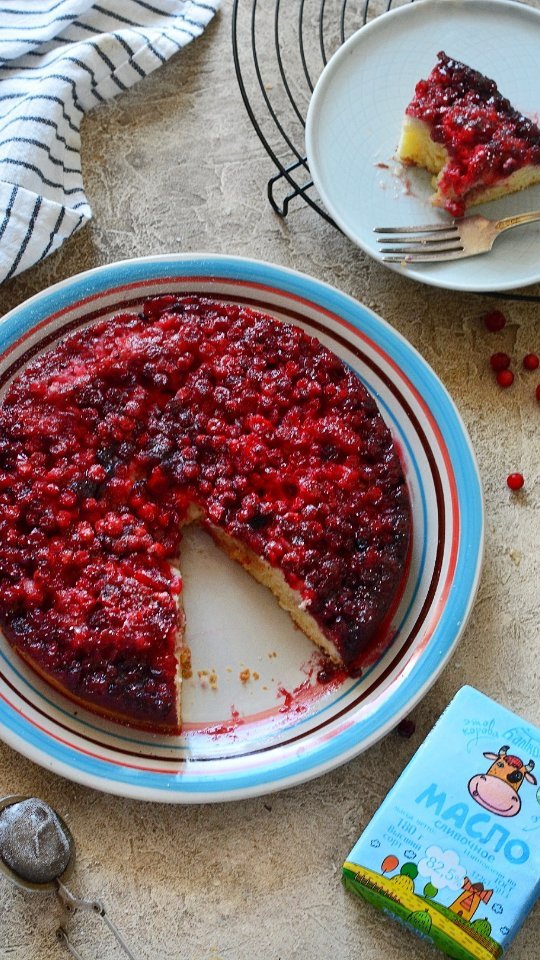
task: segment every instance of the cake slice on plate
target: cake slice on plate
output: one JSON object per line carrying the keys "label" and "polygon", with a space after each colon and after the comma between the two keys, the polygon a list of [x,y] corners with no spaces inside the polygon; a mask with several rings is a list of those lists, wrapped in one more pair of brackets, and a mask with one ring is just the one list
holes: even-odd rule
{"label": "cake slice on plate", "polygon": [[469,206],[493,200],[540,182],[540,127],[519,112],[500,93],[495,82],[476,70],[439,52],[438,62],[426,80],[419,80],[413,98],[406,109],[397,156],[402,162],[423,167],[433,174],[436,191],[431,201],[456,217],[461,217]]}

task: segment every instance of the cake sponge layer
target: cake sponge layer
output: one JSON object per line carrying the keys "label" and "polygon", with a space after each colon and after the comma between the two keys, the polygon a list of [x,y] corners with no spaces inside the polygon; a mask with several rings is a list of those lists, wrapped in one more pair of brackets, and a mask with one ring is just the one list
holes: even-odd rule
{"label": "cake sponge layer", "polygon": [[439,52],[438,62],[426,80],[417,82],[414,96],[406,109],[397,156],[405,163],[424,167],[436,177],[433,203],[444,208],[454,216],[462,216],[467,208],[523,189],[540,181],[540,128],[531,120],[518,112],[498,90],[496,83],[479,72]]}

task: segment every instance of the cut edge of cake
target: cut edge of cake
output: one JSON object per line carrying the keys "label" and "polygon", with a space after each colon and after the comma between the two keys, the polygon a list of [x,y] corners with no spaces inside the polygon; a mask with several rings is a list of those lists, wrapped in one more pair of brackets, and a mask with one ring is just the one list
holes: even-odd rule
{"label": "cut edge of cake", "polygon": [[280,605],[290,616],[306,637],[319,647],[334,663],[344,666],[343,660],[334,644],[322,631],[314,619],[309,614],[309,601],[303,599],[299,591],[293,589],[287,582],[282,572],[265,561],[243,543],[212,524],[204,525],[214,540],[232,560],[237,562],[258,582],[269,589]]}
{"label": "cut edge of cake", "polygon": [[[330,639],[326,637],[314,619],[308,613],[308,602],[303,599],[299,591],[293,589],[287,582],[282,572],[272,566],[239,540],[234,538],[207,520],[202,509],[192,502],[181,525],[182,529],[195,523],[208,533],[219,548],[232,560],[238,563],[259,583],[269,589],[279,603],[309,640],[313,642],[335,665],[344,666],[343,659]],[[60,681],[56,675],[47,672],[39,663],[20,647],[15,647],[24,662],[47,683],[77,706],[107,721],[118,723],[155,734],[178,735],[182,729],[182,689],[184,681],[192,676],[191,651],[186,641],[186,620],[182,591],[175,597],[178,613],[174,651],[176,662],[175,687],[176,721],[146,721],[142,718],[81,697]],[[180,557],[170,567],[181,576]]]}
{"label": "cut edge of cake", "polygon": [[[347,665],[333,642],[329,639],[309,612],[309,600],[303,598],[301,592],[289,585],[282,571],[259,556],[239,539],[233,537],[207,519],[203,510],[197,503],[191,503],[181,524],[181,528],[196,524],[208,533],[219,548],[232,560],[240,565],[259,583],[268,589],[302,632],[334,665],[344,668],[348,672],[358,670],[355,666]],[[175,597],[178,613],[174,646],[176,669],[174,682],[176,714],[175,720],[146,720],[127,711],[115,710],[107,704],[81,697],[65,684],[54,674],[47,671],[20,646],[15,646],[15,650],[25,663],[43,680],[75,705],[106,721],[117,723],[157,735],[179,735],[182,731],[182,689],[184,681],[192,677],[191,650],[186,641],[186,619],[182,591]],[[367,643],[364,653],[366,660],[370,651],[375,648],[378,657],[389,644],[391,638],[386,639],[384,635],[389,620],[401,598],[407,575],[408,562],[404,564],[400,584],[373,640]],[[175,574],[181,576],[181,558],[177,557],[170,565]],[[410,549],[410,539],[407,554]]]}
{"label": "cut edge of cake", "polygon": [[[440,191],[440,182],[444,174],[444,170],[450,158],[448,152],[444,146],[432,140],[428,124],[417,118],[405,114],[403,121],[397,153],[398,159],[404,164],[426,169],[432,176],[432,185],[435,192],[430,199],[433,205],[444,209],[448,200],[455,200],[457,196],[449,194],[443,195]],[[517,170],[491,186],[479,186],[464,196],[466,208],[496,200],[534,185],[540,183],[540,166],[528,165]]]}
{"label": "cut edge of cake", "polygon": [[[438,61],[426,81],[418,81],[414,95],[405,110],[396,156],[403,164],[421,167],[431,173],[434,192],[431,201],[433,205],[445,209],[454,216],[462,216],[469,207],[489,202],[526,189],[540,182],[540,163],[527,162],[510,172],[499,175],[494,182],[487,182],[482,175],[470,189],[458,194],[450,185],[444,183],[446,173],[453,159],[451,151],[439,140],[432,137],[433,125],[410,111],[419,109],[418,92],[421,84],[425,88],[431,81],[434,89],[441,83],[435,76],[439,69],[449,67],[463,71],[470,80],[472,86],[478,84],[480,89],[483,84],[489,86],[501,117],[508,117],[510,123],[515,125],[522,123],[532,129],[540,147],[540,130],[537,124],[520,113],[501,95],[496,83],[473,68],[450,58],[442,50],[438,55]],[[442,111],[443,116],[447,108],[451,113],[455,104],[462,102],[458,98]],[[477,146],[482,146],[484,142],[480,139]],[[490,169],[490,180],[494,172]],[[480,110],[484,106],[480,100]]]}

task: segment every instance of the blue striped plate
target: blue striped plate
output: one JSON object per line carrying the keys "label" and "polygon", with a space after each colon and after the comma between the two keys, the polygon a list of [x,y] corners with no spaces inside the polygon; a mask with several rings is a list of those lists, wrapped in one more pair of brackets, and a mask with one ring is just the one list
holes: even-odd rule
{"label": "blue striped plate", "polygon": [[360,753],[393,728],[427,691],[453,652],[472,606],[481,566],[483,535],[483,506],[478,470],[466,431],[449,395],[421,356],[387,323],[350,297],[312,278],[268,263],[223,256],[189,254],[146,258],[113,264],[73,277],[34,297],[4,317],[0,324],[1,382],[5,383],[29,356],[92,318],[138,307],[147,296],[162,292],[205,294],[258,308],[314,334],[345,361],[374,394],[401,452],[413,504],[413,546],[406,587],[392,623],[393,643],[359,679],[325,676],[315,649],[295,628],[272,596],[218,550],[200,530],[187,530],[182,553],[188,633],[194,664],[194,676],[184,687],[184,729],[181,737],[160,737],[109,723],[77,707],[40,680],[0,637],[0,736],[17,751],[61,775],[102,790],[139,799],[178,802],[213,802],[259,795],[317,777]]}

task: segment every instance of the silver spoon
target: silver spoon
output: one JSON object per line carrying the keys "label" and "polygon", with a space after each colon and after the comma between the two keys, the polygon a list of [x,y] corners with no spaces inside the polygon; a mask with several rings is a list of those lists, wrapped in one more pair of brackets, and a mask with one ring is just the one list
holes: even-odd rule
{"label": "silver spoon", "polygon": [[[13,795],[0,799],[0,872],[20,888],[36,892],[55,892],[68,915],[73,915],[77,910],[90,911],[98,915],[105,923],[127,955],[132,960],[136,959],[116,926],[109,917],[103,904],[98,900],[87,900],[75,897],[64,884],[72,874],[75,862],[75,842],[69,829],[60,816],[46,802],[34,797]],[[56,932],[57,938],[77,960],[83,959],[70,939],[64,925],[60,925]]]}

